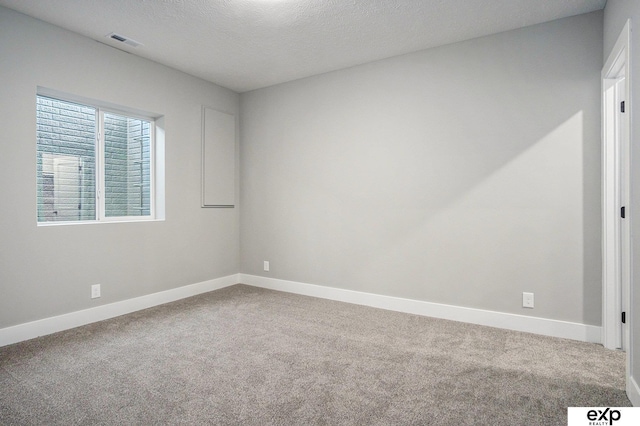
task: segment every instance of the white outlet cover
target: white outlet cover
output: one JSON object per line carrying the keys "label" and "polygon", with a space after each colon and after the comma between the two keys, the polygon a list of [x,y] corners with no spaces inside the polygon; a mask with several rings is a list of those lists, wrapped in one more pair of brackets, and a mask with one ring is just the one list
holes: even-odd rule
{"label": "white outlet cover", "polygon": [[525,308],[534,308],[534,295],[533,293],[523,292],[522,306]]}
{"label": "white outlet cover", "polygon": [[98,298],[101,296],[101,292],[100,285],[101,284],[91,285],[91,298]]}
{"label": "white outlet cover", "polygon": [[269,261],[264,261],[264,271],[268,271],[270,270],[270,266]]}

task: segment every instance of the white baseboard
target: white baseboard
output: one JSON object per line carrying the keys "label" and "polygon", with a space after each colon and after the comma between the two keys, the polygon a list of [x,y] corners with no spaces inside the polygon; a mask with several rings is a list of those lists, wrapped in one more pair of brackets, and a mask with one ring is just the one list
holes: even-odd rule
{"label": "white baseboard", "polygon": [[335,288],[245,274],[239,274],[239,282],[252,286],[333,300],[419,315],[519,331],[594,343],[601,343],[601,327],[569,322],[512,314],[435,303]]}
{"label": "white baseboard", "polygon": [[9,327],[0,329],[0,347],[41,336],[50,334],[122,315],[192,296],[237,284],[239,280],[238,273],[223,277],[168,290],[96,307]]}
{"label": "white baseboard", "polygon": [[631,402],[634,407],[640,407],[640,388],[635,380],[633,376],[629,378],[627,385],[627,395]]}
{"label": "white baseboard", "polygon": [[[0,347],[41,336],[69,329],[118,316],[240,283],[258,287],[390,310],[506,329],[596,343],[601,343],[601,327],[561,321],[448,305],[381,295],[245,274],[234,274],[228,276],[122,301],[5,328],[0,329]],[[634,405],[640,404],[640,394],[636,383],[635,388],[627,392],[635,392],[636,398]]]}

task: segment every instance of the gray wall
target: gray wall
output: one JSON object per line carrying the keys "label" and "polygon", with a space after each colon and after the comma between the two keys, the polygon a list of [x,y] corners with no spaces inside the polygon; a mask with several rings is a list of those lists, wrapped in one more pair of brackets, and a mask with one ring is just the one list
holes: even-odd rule
{"label": "gray wall", "polygon": [[[201,108],[203,104],[237,115],[240,97],[233,92],[152,62],[120,51],[78,35],[0,7],[0,145],[3,151],[0,160],[0,328],[139,296],[237,273],[239,265],[238,209],[200,209]],[[166,137],[166,220],[156,222],[83,225],[62,225],[38,227],[36,223],[36,90],[37,86],[164,115]],[[90,284],[102,283],[102,298],[90,300]]]}
{"label": "gray wall", "polygon": [[[2,155],[0,159],[0,287],[0,328],[241,272],[414,299],[600,325],[600,71],[602,64],[602,13],[593,13],[386,60],[252,92],[242,95],[241,194],[241,234],[238,229],[238,209],[200,209],[200,125],[202,104],[238,115],[239,95],[225,89],[0,7],[0,114]],[[166,220],[157,222],[36,227],[35,95],[37,86],[162,114],[166,131]],[[535,292],[536,309],[521,309],[521,291]],[[89,299],[90,284],[102,283],[102,299]],[[262,260],[271,260],[271,273],[262,272]]]}
{"label": "gray wall", "polygon": [[[640,198],[637,193],[640,183],[640,168],[638,164],[640,157],[640,147],[637,142],[640,131],[640,109],[634,107],[635,100],[640,99],[640,52],[638,48],[640,44],[640,33],[638,29],[640,24],[640,3],[636,0],[608,0],[604,13],[604,60],[607,59],[628,18],[632,20],[631,44],[631,92],[630,109],[632,126],[631,145],[631,156],[633,163],[631,169],[631,205],[629,218],[631,222],[632,244],[632,252],[636,252],[640,246],[640,220],[634,212],[640,212]],[[632,356],[631,376],[635,379],[636,383],[640,383],[640,314],[637,310],[640,305],[640,292],[637,284],[640,277],[640,262],[637,257],[632,254],[632,276],[631,280],[632,290],[631,306],[634,306],[631,325],[632,343]]]}
{"label": "gray wall", "polygon": [[[360,291],[594,325],[601,324],[600,183],[600,72],[602,65],[602,11],[411,54],[241,94],[241,272]],[[536,293],[534,310],[521,308],[523,290]],[[271,272],[262,272],[263,259],[271,262]]]}

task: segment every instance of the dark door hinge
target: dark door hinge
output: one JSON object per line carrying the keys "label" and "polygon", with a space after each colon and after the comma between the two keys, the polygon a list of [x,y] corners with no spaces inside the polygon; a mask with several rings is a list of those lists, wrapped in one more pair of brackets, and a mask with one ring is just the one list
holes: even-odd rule
{"label": "dark door hinge", "polygon": [[621,218],[625,218],[626,216],[626,209],[624,205],[622,208],[621,206]]}
{"label": "dark door hinge", "polygon": [[624,113],[625,113],[625,101],[622,101],[621,104],[621,112]]}
{"label": "dark door hinge", "polygon": [[626,324],[626,312],[622,312],[622,323],[625,324]]}

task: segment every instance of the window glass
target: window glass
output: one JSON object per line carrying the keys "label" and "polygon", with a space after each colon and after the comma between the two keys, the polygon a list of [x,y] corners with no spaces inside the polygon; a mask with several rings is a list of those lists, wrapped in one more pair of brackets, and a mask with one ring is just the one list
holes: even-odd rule
{"label": "window glass", "polygon": [[96,219],[95,200],[96,130],[96,108],[39,96],[37,100],[37,209],[38,221],[67,221],[92,220]]}
{"label": "window glass", "polygon": [[150,216],[150,123],[147,121],[109,113],[104,113],[105,166],[105,213],[106,217],[133,216]]}
{"label": "window glass", "polygon": [[106,111],[100,108],[38,95],[36,104],[37,124],[37,222],[70,221],[121,220],[128,217],[151,219],[153,211],[152,183],[154,178],[152,165],[154,121]]}

